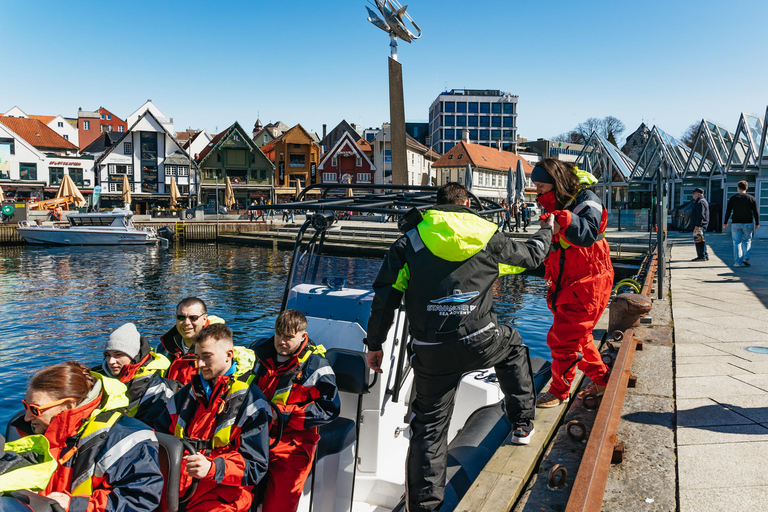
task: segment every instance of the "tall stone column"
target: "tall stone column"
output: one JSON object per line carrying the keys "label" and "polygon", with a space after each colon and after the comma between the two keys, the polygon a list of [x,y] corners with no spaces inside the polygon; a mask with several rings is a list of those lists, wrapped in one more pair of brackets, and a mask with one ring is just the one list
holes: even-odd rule
{"label": "tall stone column", "polygon": [[390,120],[392,184],[403,185],[408,184],[407,154],[403,88],[402,65],[396,60],[389,56],[389,86],[390,108]]}

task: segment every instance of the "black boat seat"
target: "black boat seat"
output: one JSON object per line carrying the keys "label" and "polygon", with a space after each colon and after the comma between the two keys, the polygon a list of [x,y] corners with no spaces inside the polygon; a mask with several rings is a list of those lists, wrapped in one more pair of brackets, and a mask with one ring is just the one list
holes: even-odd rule
{"label": "black boat seat", "polygon": [[155,432],[157,438],[159,443],[159,461],[161,472],[163,476],[163,491],[161,509],[164,512],[177,512],[179,509],[179,495],[182,457],[184,456],[184,448],[181,439],[170,434]]}
{"label": "black boat seat", "polygon": [[318,460],[330,455],[341,453],[346,448],[352,445],[355,440],[355,422],[350,419],[340,417],[325,425],[319,427],[318,431],[321,438],[318,444],[316,456]]}

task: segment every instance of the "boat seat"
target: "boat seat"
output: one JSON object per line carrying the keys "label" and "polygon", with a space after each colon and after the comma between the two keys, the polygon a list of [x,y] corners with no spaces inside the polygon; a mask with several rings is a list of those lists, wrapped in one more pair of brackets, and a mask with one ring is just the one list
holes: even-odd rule
{"label": "boat seat", "polygon": [[181,439],[170,434],[155,432],[157,438],[159,443],[159,461],[161,472],[163,476],[163,493],[160,511],[164,512],[177,512],[179,509],[179,495],[182,457],[184,456],[184,448]]}
{"label": "boat seat", "polygon": [[321,438],[318,444],[316,455],[317,460],[330,455],[340,453],[347,447],[351,445],[355,442],[355,422],[350,419],[340,417],[325,425],[319,427],[318,431]]}

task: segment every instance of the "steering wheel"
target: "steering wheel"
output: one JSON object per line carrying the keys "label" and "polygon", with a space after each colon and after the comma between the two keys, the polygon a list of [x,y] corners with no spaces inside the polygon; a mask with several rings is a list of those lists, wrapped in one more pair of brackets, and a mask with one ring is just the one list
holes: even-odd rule
{"label": "steering wheel", "polygon": [[270,401],[269,403],[275,413],[274,416],[277,422],[277,434],[274,442],[270,444],[269,448],[271,449],[275,448],[280,441],[283,433],[284,427],[284,420],[282,414],[277,405]]}
{"label": "steering wheel", "polygon": [[[187,503],[189,501],[196,491],[199,481],[197,478],[193,478],[192,482],[183,496],[179,498],[179,504]],[[182,444],[185,450],[191,454],[197,453],[197,451],[186,439],[181,439]]]}

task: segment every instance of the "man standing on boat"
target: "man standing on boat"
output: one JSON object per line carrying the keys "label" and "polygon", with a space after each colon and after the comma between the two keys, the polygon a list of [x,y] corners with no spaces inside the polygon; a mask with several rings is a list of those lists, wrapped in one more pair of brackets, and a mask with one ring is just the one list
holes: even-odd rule
{"label": "man standing on boat", "polygon": [[437,191],[437,205],[406,225],[407,232],[395,242],[386,255],[373,287],[375,293],[365,342],[368,348],[368,365],[380,374],[383,357],[382,345],[392,325],[395,313],[404,296],[412,340],[409,346],[416,394],[412,407],[410,447],[406,467],[406,499],[409,512],[438,510],[443,502],[446,476],[448,427],[454,404],[456,389],[463,374],[473,370],[494,367],[501,389],[505,394],[506,413],[513,426],[512,443],[528,444],[534,432],[535,392],[528,351],[516,329],[499,324],[493,308],[493,284],[500,275],[523,272],[524,268],[538,268],[548,253],[554,222],[548,219],[540,231],[524,242],[517,242],[499,233],[496,225],[482,218],[470,208],[469,196],[465,187],[457,183],[448,183]]}
{"label": "man standing on boat", "polygon": [[176,308],[176,325],[160,338],[161,343],[157,347],[156,352],[165,356],[172,361],[165,378],[177,381],[182,385],[188,384],[196,372],[196,359],[193,347],[197,336],[203,328],[213,324],[225,324],[224,320],[214,315],[208,315],[207,307],[203,300],[196,297],[188,297],[180,301]]}

